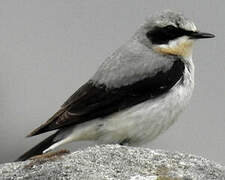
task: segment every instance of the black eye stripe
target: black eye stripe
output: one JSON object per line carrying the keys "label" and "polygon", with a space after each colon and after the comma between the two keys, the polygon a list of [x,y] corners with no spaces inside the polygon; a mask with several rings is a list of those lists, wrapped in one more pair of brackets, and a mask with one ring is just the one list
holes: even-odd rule
{"label": "black eye stripe", "polygon": [[191,34],[192,31],[188,31],[180,28],[177,28],[171,25],[164,27],[156,27],[150,31],[146,33],[147,38],[150,39],[153,44],[165,44],[169,42],[171,40],[173,40],[177,38],[182,36]]}

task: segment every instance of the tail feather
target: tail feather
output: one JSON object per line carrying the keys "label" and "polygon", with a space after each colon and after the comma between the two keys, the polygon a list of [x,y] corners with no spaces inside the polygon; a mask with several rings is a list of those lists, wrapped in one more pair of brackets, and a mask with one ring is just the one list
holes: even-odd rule
{"label": "tail feather", "polygon": [[26,152],[17,159],[16,161],[24,161],[28,159],[33,156],[37,155],[42,154],[44,150],[51,146],[53,144],[57,142],[55,141],[54,140],[54,139],[58,133],[56,131],[56,133],[48,137],[35,146],[33,148]]}

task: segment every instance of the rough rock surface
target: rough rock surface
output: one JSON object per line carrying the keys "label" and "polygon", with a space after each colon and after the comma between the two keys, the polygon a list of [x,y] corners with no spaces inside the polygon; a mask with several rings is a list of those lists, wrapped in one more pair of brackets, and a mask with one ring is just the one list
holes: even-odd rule
{"label": "rough rock surface", "polygon": [[146,148],[130,147],[115,145],[104,145],[88,148],[82,151],[78,151],[62,156],[48,159],[30,160],[23,162],[0,164],[0,179],[44,179],[61,179],[98,180],[105,180],[109,179],[112,180],[117,179],[126,180],[188,180],[192,179],[197,180],[208,180],[212,179],[225,180],[225,167],[200,157],[192,155],[175,152],[176,153],[159,150],[153,150]]}

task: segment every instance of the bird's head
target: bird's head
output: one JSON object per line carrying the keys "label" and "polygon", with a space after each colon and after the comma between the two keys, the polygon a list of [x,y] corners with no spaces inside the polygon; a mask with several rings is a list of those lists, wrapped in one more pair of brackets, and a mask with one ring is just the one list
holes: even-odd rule
{"label": "bird's head", "polygon": [[169,54],[181,56],[186,59],[190,58],[192,55],[193,44],[195,40],[199,39],[208,38],[212,38],[215,36],[209,33],[205,33],[198,31],[194,23],[186,18],[181,14],[170,11],[167,10],[160,14],[156,16],[150,17],[152,18],[146,20],[146,22],[139,31],[141,34],[138,35],[139,40],[140,40],[148,46],[152,48],[155,52],[163,54]]}

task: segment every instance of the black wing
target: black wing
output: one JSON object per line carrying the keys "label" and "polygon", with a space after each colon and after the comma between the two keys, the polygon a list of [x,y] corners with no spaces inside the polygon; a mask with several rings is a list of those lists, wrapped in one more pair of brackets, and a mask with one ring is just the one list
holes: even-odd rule
{"label": "black wing", "polygon": [[109,89],[104,85],[95,85],[91,80],[85,84],[79,89],[64,103],[59,111],[51,118],[47,122],[43,124],[28,135],[31,136],[39,134],[56,129],[62,128],[70,125],[74,125],[82,123],[97,118],[103,117],[119,111],[137,104],[147,100],[155,98],[164,93],[168,92],[180,79],[182,80],[184,69],[184,64],[180,59],[176,59],[170,69],[166,71],[161,70],[156,73],[153,77],[148,77],[130,85],[125,86],[118,88],[113,88]]}

